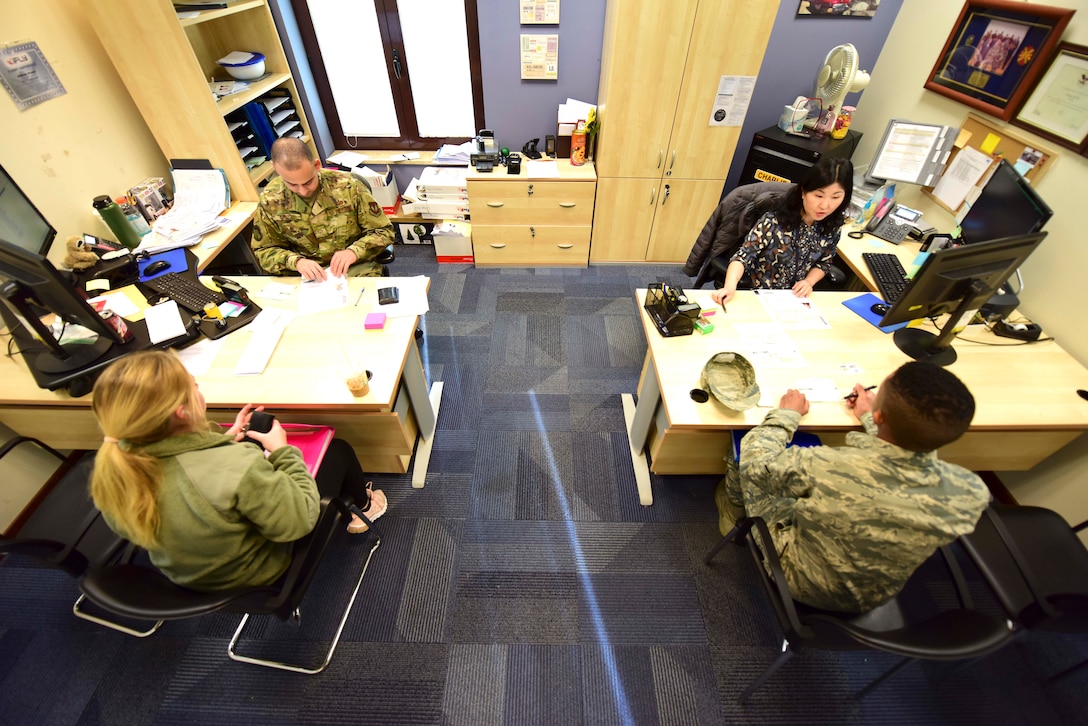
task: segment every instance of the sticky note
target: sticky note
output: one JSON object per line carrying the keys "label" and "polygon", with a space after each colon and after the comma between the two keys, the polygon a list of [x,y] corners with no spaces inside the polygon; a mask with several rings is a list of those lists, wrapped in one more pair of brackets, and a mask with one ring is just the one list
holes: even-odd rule
{"label": "sticky note", "polygon": [[1000,141],[1000,137],[992,133],[988,133],[979,148],[981,152],[987,155],[993,155],[997,145]]}
{"label": "sticky note", "polygon": [[372,312],[367,314],[364,325],[365,329],[370,330],[379,330],[384,329],[385,322],[387,317],[385,313]]}

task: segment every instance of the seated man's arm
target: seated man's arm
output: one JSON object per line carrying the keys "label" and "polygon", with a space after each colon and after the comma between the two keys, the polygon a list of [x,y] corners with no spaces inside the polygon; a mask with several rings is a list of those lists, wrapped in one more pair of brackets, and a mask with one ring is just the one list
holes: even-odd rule
{"label": "seated man's arm", "polygon": [[804,448],[787,448],[800,423],[801,414],[793,410],[779,408],[769,412],[762,424],[748,433],[741,442],[740,459],[740,471],[743,488],[753,486],[772,496],[794,498],[808,495],[809,486],[802,475],[804,464],[801,460],[805,452]]}
{"label": "seated man's arm", "polygon": [[281,274],[286,271],[295,271],[297,263],[302,256],[290,240],[284,234],[274,215],[268,213],[263,204],[259,204],[256,212],[251,247],[256,258],[264,271],[274,274]]}
{"label": "seated man's arm", "polygon": [[395,237],[392,224],[384,213],[381,207],[369,192],[360,189],[356,206],[357,222],[362,234],[346,248],[355,253],[357,259],[361,261],[372,260],[385,248],[394,243]]}

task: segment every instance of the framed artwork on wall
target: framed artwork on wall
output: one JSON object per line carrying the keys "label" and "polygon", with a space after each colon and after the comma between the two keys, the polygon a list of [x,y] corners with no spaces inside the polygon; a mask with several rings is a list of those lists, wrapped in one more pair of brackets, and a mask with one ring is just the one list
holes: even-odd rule
{"label": "framed artwork on wall", "polygon": [[1008,0],[967,0],[924,86],[928,89],[1003,120],[1009,120],[1054,51],[1064,30],[1075,11],[1071,9],[1031,4]]}
{"label": "framed artwork on wall", "polygon": [[1051,61],[1041,74],[1040,79],[1012,119],[1012,123],[1066,147],[1088,156],[1088,46],[1061,43]]}
{"label": "framed artwork on wall", "polygon": [[829,17],[872,18],[875,14],[880,0],[801,0],[796,15],[806,17]]}

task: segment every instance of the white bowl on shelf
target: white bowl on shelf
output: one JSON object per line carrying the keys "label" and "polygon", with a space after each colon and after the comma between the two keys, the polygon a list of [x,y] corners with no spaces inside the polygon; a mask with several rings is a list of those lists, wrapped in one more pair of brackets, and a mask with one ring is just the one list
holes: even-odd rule
{"label": "white bowl on shelf", "polygon": [[253,80],[265,75],[265,55],[255,52],[235,52],[218,60],[218,62],[231,77],[237,80]]}

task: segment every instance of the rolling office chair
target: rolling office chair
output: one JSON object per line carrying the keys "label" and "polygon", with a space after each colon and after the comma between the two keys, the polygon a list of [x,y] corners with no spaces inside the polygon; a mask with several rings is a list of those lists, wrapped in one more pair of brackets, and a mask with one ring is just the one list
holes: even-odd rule
{"label": "rolling office chair", "polygon": [[762,675],[745,690],[739,699],[742,704],[798,651],[805,649],[836,650],[877,650],[904,656],[902,660],[872,682],[856,696],[860,699],[914,660],[960,660],[985,655],[999,648],[1012,638],[1012,629],[1005,619],[974,609],[958,564],[947,548],[940,548],[962,605],[958,608],[941,610],[931,616],[915,620],[908,619],[901,602],[909,589],[925,586],[914,577],[896,598],[866,613],[852,614],[815,609],[793,600],[767,525],[761,518],[743,517],[704,560],[707,566],[728,542],[746,545],[757,567],[760,581],[773,609],[784,638],[779,656]]}
{"label": "rolling office chair", "polygon": [[[382,273],[382,277],[389,277],[389,271],[387,266],[395,260],[395,255],[394,244],[390,244],[375,258],[375,262],[381,265]],[[359,180],[366,188],[370,192],[374,191],[367,180],[361,177],[353,175],[355,179]]]}
{"label": "rolling office chair", "polygon": [[[974,532],[960,539],[970,557],[994,593],[1006,613],[1021,629],[1073,633],[1088,633],[1088,551],[1077,535],[1088,523],[1071,528],[1059,514],[1043,507],[991,505],[985,512]],[[1063,679],[1088,667],[1087,659],[1051,677],[1051,682]]]}
{"label": "rolling office chair", "polygon": [[[91,568],[79,583],[88,600],[110,613],[127,618],[157,622],[147,630],[140,631],[106,620],[84,615],[86,619],[136,637],[146,637],[157,631],[164,621],[197,617],[221,610],[244,614],[228,646],[228,655],[232,660],[310,675],[322,672],[331,660],[366,573],[369,563],[381,540],[375,525],[357,508],[339,499],[323,499],[317,524],[312,532],[295,543],[291,563],[285,575],[272,585],[213,592],[201,592],[176,585],[155,568],[126,563]],[[282,620],[301,621],[300,605],[333,538],[351,518],[353,512],[370,524],[373,542],[364,560],[354,588],[323,661],[311,667],[237,653],[237,646],[251,615],[271,614]]]}

